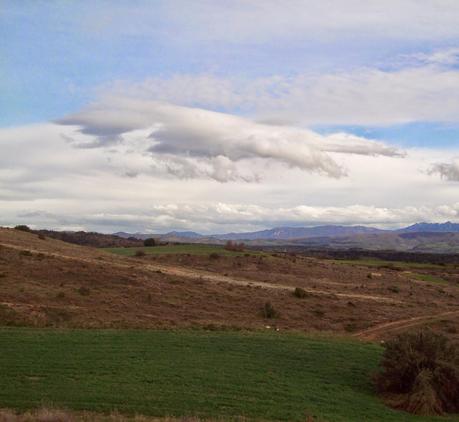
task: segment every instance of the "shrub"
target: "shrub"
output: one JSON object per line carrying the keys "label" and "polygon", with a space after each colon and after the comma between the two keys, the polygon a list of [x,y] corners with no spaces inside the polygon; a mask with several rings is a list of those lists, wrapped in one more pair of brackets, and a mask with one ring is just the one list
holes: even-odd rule
{"label": "shrub", "polygon": [[400,291],[400,289],[396,286],[392,286],[388,287],[388,290],[394,293],[399,293]]}
{"label": "shrub", "polygon": [[209,259],[214,260],[215,260],[219,259],[220,255],[218,253],[214,252],[213,252],[209,254]]}
{"label": "shrub", "polygon": [[14,227],[17,230],[28,232],[32,231],[31,230],[27,225],[18,225]]}
{"label": "shrub", "polygon": [[154,238],[149,238],[145,239],[143,243],[145,247],[151,247],[156,246],[156,242]]}
{"label": "shrub", "polygon": [[442,335],[425,330],[401,335],[386,343],[386,348],[380,365],[381,371],[375,378],[376,387],[379,392],[392,397],[391,402],[393,406],[415,414],[438,414],[459,412],[459,351],[456,345],[452,344]]}
{"label": "shrub", "polygon": [[85,287],[81,287],[78,289],[78,293],[83,296],[88,296],[90,293],[90,289]]}
{"label": "shrub", "polygon": [[294,291],[294,296],[298,298],[303,298],[307,297],[307,293],[303,288],[297,287],[296,287]]}
{"label": "shrub", "polygon": [[272,302],[266,302],[263,307],[262,312],[264,317],[269,319],[276,318],[280,315],[279,314],[278,312],[271,303]]}
{"label": "shrub", "polygon": [[138,257],[142,257],[146,255],[144,251],[140,250],[138,250],[135,252],[135,256]]}
{"label": "shrub", "polygon": [[41,233],[40,233],[36,236],[41,240],[46,240],[46,237]]}

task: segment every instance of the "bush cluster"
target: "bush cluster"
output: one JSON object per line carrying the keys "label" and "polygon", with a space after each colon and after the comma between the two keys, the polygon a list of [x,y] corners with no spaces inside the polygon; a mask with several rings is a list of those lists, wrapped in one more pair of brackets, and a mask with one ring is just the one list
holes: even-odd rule
{"label": "bush cluster", "polygon": [[387,343],[381,364],[381,371],[375,378],[376,386],[379,392],[391,398],[390,402],[393,406],[415,414],[429,415],[459,412],[459,351],[457,345],[448,342],[447,337],[424,330],[418,332],[401,335]]}

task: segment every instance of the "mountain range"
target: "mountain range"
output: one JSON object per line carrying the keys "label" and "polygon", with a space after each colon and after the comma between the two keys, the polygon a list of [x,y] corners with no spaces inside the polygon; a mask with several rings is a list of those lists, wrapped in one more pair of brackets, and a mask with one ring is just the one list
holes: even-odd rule
{"label": "mountain range", "polygon": [[391,230],[384,230],[373,227],[359,226],[327,225],[311,227],[282,227],[252,232],[229,233],[210,235],[205,235],[190,231],[173,231],[163,234],[151,234],[118,232],[113,234],[126,238],[132,237],[140,239],[151,237],[159,238],[163,240],[174,241],[186,240],[191,241],[202,240],[200,241],[221,240],[227,240],[250,241],[260,240],[271,241],[293,240],[313,238],[331,238],[361,235],[390,234],[419,233],[459,233],[459,224],[450,222],[440,223],[430,223],[422,222],[403,228]]}

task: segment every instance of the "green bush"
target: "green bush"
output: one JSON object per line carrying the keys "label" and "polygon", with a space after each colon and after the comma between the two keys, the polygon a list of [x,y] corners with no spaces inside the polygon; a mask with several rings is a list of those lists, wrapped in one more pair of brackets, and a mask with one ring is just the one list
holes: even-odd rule
{"label": "green bush", "polygon": [[457,345],[449,343],[447,337],[425,330],[415,333],[403,334],[388,342],[380,365],[381,371],[375,378],[375,383],[378,391],[391,398],[390,402],[393,406],[415,414],[421,414],[428,415],[459,412],[459,351]]}

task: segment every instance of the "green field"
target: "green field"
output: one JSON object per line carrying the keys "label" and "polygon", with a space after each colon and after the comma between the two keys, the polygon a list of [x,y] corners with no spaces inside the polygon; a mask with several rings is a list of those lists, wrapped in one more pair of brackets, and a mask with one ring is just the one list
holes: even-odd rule
{"label": "green field", "polygon": [[106,251],[125,256],[134,256],[139,249],[147,254],[180,254],[203,255],[208,255],[211,253],[217,253],[221,255],[229,255],[233,256],[238,255],[242,255],[246,253],[253,254],[259,254],[259,252],[251,251],[238,252],[225,250],[223,246],[200,244],[179,244],[175,245],[169,245],[149,247],[111,248],[104,248]]}
{"label": "green field", "polygon": [[407,270],[408,269],[441,269],[445,267],[436,264],[422,263],[399,261],[392,261],[373,258],[363,259],[348,260],[344,259],[338,259],[328,260],[336,264],[355,265],[370,267],[392,267],[395,269]]}
{"label": "green field", "polygon": [[307,337],[292,334],[188,331],[70,330],[0,329],[0,407],[20,409],[49,405],[77,410],[89,410],[107,412],[117,408],[120,412],[162,416],[180,416],[189,415],[230,418],[236,416],[269,420],[291,420],[304,421],[306,415],[313,415],[323,421],[401,421],[454,420],[439,418],[418,418],[389,409],[374,395],[369,377],[376,368],[381,352],[380,346],[349,341]]}

